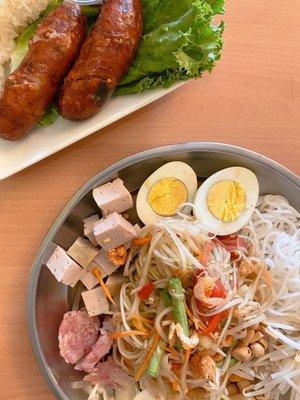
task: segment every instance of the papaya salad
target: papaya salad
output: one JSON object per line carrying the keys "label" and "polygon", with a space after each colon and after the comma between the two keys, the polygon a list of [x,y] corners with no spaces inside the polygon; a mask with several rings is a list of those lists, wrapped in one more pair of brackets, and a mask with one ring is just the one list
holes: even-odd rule
{"label": "papaya salad", "polygon": [[62,358],[83,374],[81,380],[70,383],[74,389],[85,391],[88,400],[103,400],[258,399],[278,400],[284,395],[293,400],[300,397],[300,215],[283,196],[270,194],[260,195],[258,179],[252,171],[236,166],[224,169],[199,182],[193,169],[184,162],[174,161],[163,165],[149,176],[133,197],[120,178],[93,189],[93,197],[100,212],[83,219],[84,237],[79,237],[68,250],[56,245],[46,265],[57,280],[73,288],[72,308],[64,315],[58,331],[58,344]]}

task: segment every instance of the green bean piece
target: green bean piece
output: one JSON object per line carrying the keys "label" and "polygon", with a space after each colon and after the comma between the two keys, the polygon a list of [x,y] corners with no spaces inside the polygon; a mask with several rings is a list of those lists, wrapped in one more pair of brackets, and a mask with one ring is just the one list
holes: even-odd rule
{"label": "green bean piece", "polygon": [[185,306],[185,297],[180,279],[178,278],[171,278],[169,282],[169,292],[171,295],[172,300],[173,314],[175,322],[180,324],[182,328],[185,335],[189,337],[189,332],[188,321]]}
{"label": "green bean piece", "polygon": [[164,349],[162,348],[163,342],[160,342],[157,347],[151,358],[148,369],[147,374],[151,377],[155,378],[158,376],[161,364],[162,359],[164,354]]}
{"label": "green bean piece", "polygon": [[161,297],[163,301],[165,307],[171,307],[172,305],[172,299],[170,294],[167,289],[161,289],[160,292]]}

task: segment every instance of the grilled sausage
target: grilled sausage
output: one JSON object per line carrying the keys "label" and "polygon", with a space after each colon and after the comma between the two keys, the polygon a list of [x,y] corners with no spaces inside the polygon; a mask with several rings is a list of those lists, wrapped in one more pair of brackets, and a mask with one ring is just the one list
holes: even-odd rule
{"label": "grilled sausage", "polygon": [[64,77],[68,72],[78,54],[85,36],[86,27],[85,18],[82,14],[80,8],[72,2],[67,1],[49,14],[40,24],[29,46],[29,51],[18,68],[7,78],[0,101],[0,137],[11,140],[16,140],[28,133],[41,118],[49,105],[53,100]]}
{"label": "grilled sausage", "polygon": [[90,117],[95,114],[102,105],[110,96],[122,78],[127,72],[134,58],[142,33],[142,8],[140,0],[107,0],[103,5],[99,16],[89,36],[84,43],[74,66],[65,79],[59,97],[59,108],[61,115],[65,118],[72,120],[82,120]]}

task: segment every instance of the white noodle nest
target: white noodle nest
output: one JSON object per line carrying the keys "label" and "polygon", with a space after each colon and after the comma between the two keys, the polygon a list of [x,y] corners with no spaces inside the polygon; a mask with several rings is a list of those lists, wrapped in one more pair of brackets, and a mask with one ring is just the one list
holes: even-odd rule
{"label": "white noodle nest", "polygon": [[247,227],[243,228],[243,233],[250,236],[256,245],[257,250],[268,265],[273,281],[275,295],[271,303],[265,310],[267,328],[271,334],[284,344],[279,346],[273,345],[274,349],[260,360],[244,363],[235,373],[239,373],[248,368],[248,372],[260,380],[246,391],[245,396],[250,397],[262,395],[275,400],[279,399],[280,395],[286,394],[290,388],[290,400],[300,396],[300,265],[300,214],[288,202],[284,197],[277,195],[267,195],[260,198],[258,205]]}

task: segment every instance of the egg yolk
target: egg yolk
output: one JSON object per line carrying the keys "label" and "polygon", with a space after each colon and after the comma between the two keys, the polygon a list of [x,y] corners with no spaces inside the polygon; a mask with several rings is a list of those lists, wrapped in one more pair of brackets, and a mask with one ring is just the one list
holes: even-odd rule
{"label": "egg yolk", "polygon": [[149,191],[147,200],[153,211],[157,214],[164,216],[171,216],[175,214],[179,206],[183,203],[187,201],[187,190],[184,184],[180,180],[173,178],[163,178],[151,187]]}
{"label": "egg yolk", "polygon": [[242,186],[236,181],[225,180],[215,183],[209,190],[207,196],[207,204],[210,211],[215,217],[224,222],[231,222],[239,218],[239,217],[244,210],[246,205],[246,195],[244,190]]}

